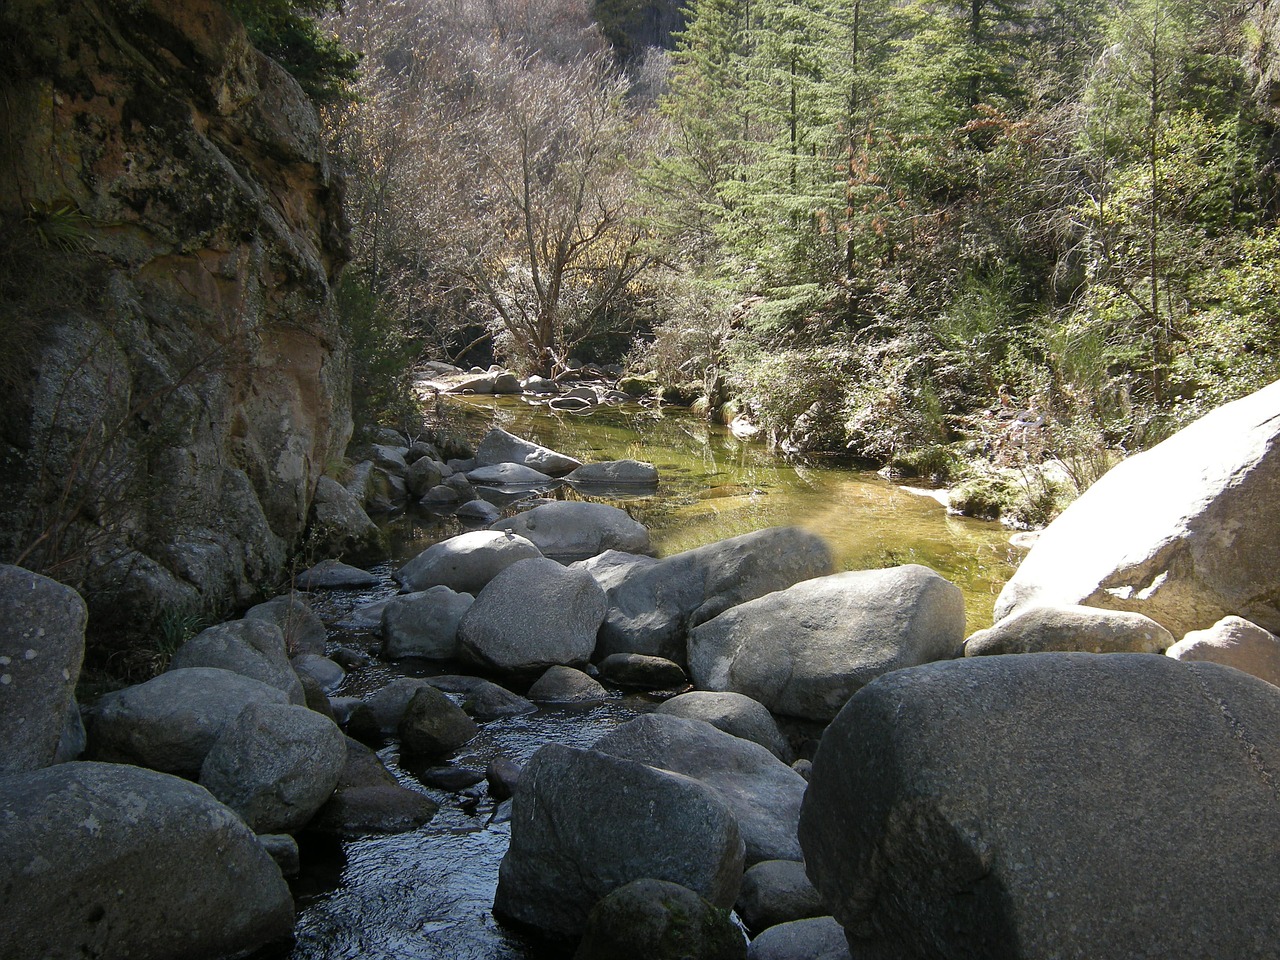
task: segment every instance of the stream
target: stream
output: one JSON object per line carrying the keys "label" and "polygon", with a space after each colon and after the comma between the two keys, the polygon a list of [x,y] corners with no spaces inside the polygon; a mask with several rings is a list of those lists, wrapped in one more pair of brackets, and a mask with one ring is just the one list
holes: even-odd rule
{"label": "stream", "polygon": [[[791,461],[681,411],[659,413],[637,406],[598,409],[589,416],[552,414],[543,407],[512,398],[477,397],[451,401],[472,435],[494,425],[587,462],[626,458],[653,461],[662,476],[656,495],[611,500],[649,528],[656,553],[661,557],[768,526],[794,524],[824,535],[832,547],[839,571],[912,563],[930,566],[960,586],[965,595],[969,632],[990,624],[995,597],[1020,557],[1000,525],[949,516],[939,502],[924,493],[909,492],[879,476],[821,460]],[[293,948],[268,954],[274,960],[419,960],[546,960],[564,955],[563,945],[550,945],[494,921],[491,911],[499,864],[509,842],[509,827],[481,784],[460,794],[422,785],[412,768],[402,767],[394,742],[378,753],[402,782],[433,797],[441,808],[429,825],[405,834],[344,840],[301,836],[302,872],[292,883],[299,910]],[[593,707],[548,706],[529,716],[482,723],[480,734],[457,753],[451,764],[481,771],[500,754],[523,764],[546,742],[585,746],[659,702],[646,694],[619,695]],[[380,587],[358,591],[332,591],[317,597],[316,610],[331,625],[352,609],[396,593],[389,571],[433,543],[463,530],[454,519],[410,512],[387,525],[396,546],[392,562],[373,569],[384,579]],[[367,695],[396,677],[468,672],[459,665],[378,661],[349,675],[338,695]],[[379,640],[368,632],[330,626],[330,642],[376,653]],[[807,755],[817,732],[796,727],[788,731]]]}

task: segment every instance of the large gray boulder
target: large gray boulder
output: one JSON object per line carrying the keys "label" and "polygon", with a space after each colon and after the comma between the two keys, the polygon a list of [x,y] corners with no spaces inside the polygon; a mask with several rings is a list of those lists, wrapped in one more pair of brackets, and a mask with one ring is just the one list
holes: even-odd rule
{"label": "large gray boulder", "polygon": [[407,677],[400,677],[389,682],[365,698],[353,709],[348,725],[349,734],[363,740],[375,742],[395,735],[409,703],[420,688],[433,685],[427,679]]}
{"label": "large gray boulder", "polygon": [[552,744],[541,748],[526,766],[514,795],[510,846],[501,864],[494,913],[558,936],[580,936],[595,902],[631,881],[647,878],[671,881],[691,889],[718,907],[729,908],[737,895],[743,867],[743,845],[735,816],[713,790],[694,780],[601,753]]}
{"label": "large gray boulder", "polygon": [[695,690],[674,697],[658,705],[653,712],[708,722],[728,734],[760,744],[785,763],[791,763],[793,759],[791,748],[773,716],[763,704],[744,695],[731,692],[699,691]]}
{"label": "large gray boulder", "polygon": [[499,428],[494,428],[483,438],[476,451],[475,459],[478,466],[512,463],[528,467],[553,477],[562,476],[582,466],[580,461],[515,436]]}
{"label": "large gray boulder", "polygon": [[1045,654],[954,660],[888,674],[859,691],[827,730],[817,754],[799,829],[809,875],[848,934],[852,954],[860,958],[922,958],[1273,957],[1280,937],[1280,807],[1275,790],[1280,764],[1280,692],[1267,683],[1215,664],[1181,663],[1160,655]]}
{"label": "large gray boulder", "polygon": [[1274,573],[1280,566],[1280,504],[1275,499],[1280,488],[1280,385],[1279,381],[1247,397],[1217,409],[1154,448],[1118,464],[1074,502],[1044,532],[1000,594],[995,610],[997,620],[1029,605],[1078,604],[1144,613],[1177,636],[1208,627],[1227,615],[1239,615],[1273,632],[1280,631],[1280,595]]}
{"label": "large gray boulder", "polygon": [[553,501],[492,524],[491,529],[509,531],[534,543],[545,556],[567,561],[582,560],[612,550],[636,554],[647,553],[650,548],[649,533],[643,525],[634,520],[623,510],[601,503],[577,501]]}
{"label": "large gray boulder", "polygon": [[477,677],[461,675],[439,675],[426,678],[429,684],[439,690],[462,696],[461,708],[468,715],[482,721],[520,716],[536,712],[537,708],[532,702],[493,682]]}
{"label": "large gray boulder", "polygon": [[179,778],[126,765],[76,762],[0,779],[0,899],[3,903],[0,953],[13,958],[125,957],[131,960],[167,960],[174,957],[210,960],[243,955],[269,942],[289,939],[295,914],[290,892],[273,860],[242,821],[203,788]]}
{"label": "large gray boulder", "polygon": [[305,694],[289,659],[282,630],[270,621],[245,619],[222,623],[209,628],[194,636],[175,652],[168,667],[169,671],[201,667],[225,669],[273,686],[285,693],[291,703],[305,705]]}
{"label": "large gray boulder", "polygon": [[84,602],[74,590],[48,578],[12,565],[0,565],[0,692],[0,727],[4,732],[4,746],[0,750],[0,774],[31,771],[53,764],[83,660],[87,612]]}
{"label": "large gray boulder", "polygon": [[316,484],[307,536],[309,544],[313,545],[319,554],[355,562],[368,562],[380,559],[386,555],[388,547],[386,536],[368,515],[361,500],[349,490],[330,477],[321,477]]}
{"label": "large gray boulder", "polygon": [[474,596],[503,569],[520,560],[540,557],[542,552],[528,539],[505,532],[484,530],[465,533],[433,545],[419,554],[393,574],[404,593],[424,591],[434,586],[444,585],[458,593],[469,593]]}
{"label": "large gray boulder", "polygon": [[832,552],[821,537],[793,527],[769,528],[690,550],[649,564],[624,564],[622,573],[606,589],[610,608],[599,633],[598,656],[627,652],[659,656],[686,664],[686,632],[736,605],[833,571]]}
{"label": "large gray boulder", "polygon": [[689,641],[689,666],[696,688],[738,692],[759,701],[774,713],[828,722],[860,687],[886,672],[955,655],[964,636],[965,606],[960,589],[924,566],[910,565],[880,570],[848,572],[811,580],[741,605],[692,630]]}
{"label": "large gray boulder", "polygon": [[226,727],[209,752],[201,768],[200,783],[222,802],[236,812],[257,834],[292,833],[305,825],[332,794],[346,761],[346,738],[333,721],[303,706],[253,703]]}
{"label": "large gray boulder", "polygon": [[198,667],[166,672],[144,683],[102,696],[91,715],[89,726],[89,753],[93,759],[136,765],[196,779],[207,754],[227,726],[250,704],[289,702],[287,696],[277,688],[257,680],[220,668]]}
{"label": "large gray boulder", "polygon": [[458,628],[462,618],[475,600],[470,594],[456,592],[443,584],[425,590],[398,596],[387,603],[382,614],[383,656],[389,659],[415,657],[437,660],[455,659],[458,655]]}
{"label": "large gray boulder", "polygon": [[1214,662],[1235,668],[1280,687],[1280,639],[1270,632],[1239,617],[1226,617],[1206,630],[1189,632],[1183,639],[1166,650],[1167,655],[1177,660]]}
{"label": "large gray boulder", "polygon": [[781,923],[767,929],[751,942],[748,949],[747,960],[854,960],[842,927],[830,915]]}
{"label": "large gray boulder", "polygon": [[346,761],[332,795],[308,825],[308,831],[345,837],[357,837],[372,834],[390,834],[410,831],[430,821],[438,810],[437,804],[427,796],[402,786],[372,750],[355,740],[346,739]]}
{"label": "large gray boulder", "polygon": [[324,656],[327,637],[326,627],[302,594],[285,594],[254,606],[245,612],[244,619],[251,620],[258,619],[273,623],[280,628],[290,657],[306,654]]}
{"label": "large gray boulder", "polygon": [[1174,638],[1162,626],[1142,614],[1075,605],[1060,607],[1027,607],[987,629],[973,633],[964,643],[964,656],[1052,652],[1120,653],[1160,653],[1174,644]]}
{"label": "large gray boulder", "polygon": [[744,874],[743,882],[735,908],[740,917],[749,930],[758,931],[791,921],[822,916],[827,912],[817,891],[807,877],[804,862],[789,860],[766,860],[753,865]]}
{"label": "large gray boulder", "polygon": [[554,703],[583,703],[598,702],[608,698],[608,692],[598,681],[581,670],[563,665],[556,665],[548,668],[539,679],[532,684],[527,692],[529,700]]}
{"label": "large gray boulder", "polygon": [[472,719],[440,690],[428,685],[417,689],[407,705],[398,727],[402,754],[406,758],[439,758],[451,753],[472,739],[479,730]]}
{"label": "large gray boulder", "polygon": [[620,887],[601,900],[591,911],[584,934],[572,960],[746,960],[746,942],[727,911],[715,906],[693,891],[667,880],[639,879]]}
{"label": "large gray boulder", "polygon": [[539,673],[554,664],[572,665],[586,663],[594,650],[597,632],[606,612],[605,594],[588,573],[562,566],[554,560],[539,558],[520,561],[499,573],[481,593],[459,623],[458,638],[461,656],[486,668],[506,673]]}
{"label": "large gray boulder", "polygon": [[735,815],[745,844],[745,863],[750,864],[765,860],[798,860],[802,857],[796,831],[807,781],[759,744],[732,736],[703,721],[649,713],[627,723],[598,740],[592,749],[615,756],[643,763],[696,779],[715,791]]}

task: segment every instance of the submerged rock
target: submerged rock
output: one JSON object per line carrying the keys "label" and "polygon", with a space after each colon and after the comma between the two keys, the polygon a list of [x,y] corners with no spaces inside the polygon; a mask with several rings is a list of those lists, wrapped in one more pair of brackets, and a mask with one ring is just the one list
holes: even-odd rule
{"label": "submerged rock", "polygon": [[429,822],[438,810],[437,804],[427,796],[404,787],[369,748],[354,740],[346,739],[346,761],[332,795],[308,825],[310,831],[347,837],[407,832]]}
{"label": "submerged rock", "polygon": [[1280,936],[1278,849],[1280,814],[1275,784],[1280,765],[1280,693],[1271,685],[1216,664],[1180,663],[1162,655],[1045,654],[961,659],[892,672],[862,689],[829,727],[818,750],[799,828],[809,875],[848,935],[851,952],[858,958],[1011,957],[1268,957]]}
{"label": "submerged rock", "polygon": [[332,589],[358,589],[376,586],[381,582],[377,576],[365,570],[333,559],[321,561],[294,578],[295,585],[301,590]]}

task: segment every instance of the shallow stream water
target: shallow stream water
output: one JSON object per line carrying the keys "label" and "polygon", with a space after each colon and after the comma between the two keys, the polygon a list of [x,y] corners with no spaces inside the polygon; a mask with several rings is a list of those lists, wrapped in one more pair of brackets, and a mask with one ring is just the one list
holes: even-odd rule
{"label": "shallow stream water", "polygon": [[[494,425],[586,461],[631,458],[655,462],[662,478],[656,495],[612,499],[649,527],[656,553],[665,555],[772,525],[795,524],[823,535],[831,545],[839,570],[866,569],[905,563],[925,563],[958,584],[965,593],[970,632],[989,624],[995,596],[1019,557],[1000,526],[948,516],[941,504],[926,495],[909,492],[873,473],[855,471],[829,461],[791,462],[680,411],[659,414],[637,406],[600,410],[588,416],[558,415],[516,399],[478,398],[460,402],[459,413],[475,428]],[[441,806],[433,822],[407,834],[342,841],[302,837],[303,873],[293,884],[300,911],[294,947],[272,955],[297,960],[435,960],[541,960],[563,956],[563,949],[498,924],[490,913],[499,864],[510,833],[482,785],[460,795],[422,785],[412,770],[401,767],[395,743],[379,753],[404,784],[430,794]],[[523,763],[544,743],[588,746],[609,730],[653,706],[656,698],[632,695],[589,708],[548,708],[526,717],[482,723],[480,734],[451,760],[454,765],[482,770],[498,754]],[[454,520],[407,514],[392,523],[398,562],[461,529]],[[374,665],[351,673],[339,695],[362,695],[398,676],[462,671],[461,667],[407,662]],[[336,591],[319,598],[318,611],[330,623],[354,607],[395,594],[388,564],[376,570],[386,578],[382,587],[363,591]],[[367,632],[331,629],[331,642],[376,651],[377,639]]]}

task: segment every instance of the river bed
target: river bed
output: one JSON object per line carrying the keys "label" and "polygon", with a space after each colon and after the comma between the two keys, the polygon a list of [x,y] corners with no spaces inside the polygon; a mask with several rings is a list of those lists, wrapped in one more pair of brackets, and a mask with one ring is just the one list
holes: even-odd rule
{"label": "river bed", "polygon": [[[989,624],[995,597],[1019,557],[998,525],[949,516],[936,499],[907,491],[877,475],[821,460],[790,461],[679,410],[660,414],[637,406],[600,410],[589,416],[557,415],[517,399],[487,397],[461,401],[458,410],[472,429],[494,425],[586,461],[628,458],[652,461],[662,477],[655,495],[612,500],[649,527],[657,554],[666,555],[771,525],[795,524],[823,535],[832,546],[839,570],[866,569],[905,563],[925,563],[958,584],[965,594],[970,631]],[[401,768],[395,743],[378,752],[403,783],[431,795],[441,806],[433,822],[407,834],[343,841],[302,837],[303,872],[292,884],[300,911],[294,946],[271,956],[293,960],[435,960],[546,960],[564,955],[562,946],[550,945],[497,923],[490,912],[499,863],[509,841],[509,827],[481,786],[461,795],[423,786],[410,769]],[[546,742],[585,746],[658,702],[656,697],[621,694],[595,707],[545,708],[530,716],[482,723],[480,734],[451,760],[454,765],[481,770],[499,754],[523,763]],[[396,542],[395,565],[461,528],[454,520],[416,513],[399,517],[390,527]],[[405,661],[392,665],[380,662],[351,674],[339,694],[362,695],[398,676],[461,672],[457,666]],[[317,612],[333,623],[353,607],[395,594],[389,563],[376,569],[384,583],[373,590],[333,592],[320,598]],[[331,642],[376,651],[377,639],[367,632],[331,629]]]}

